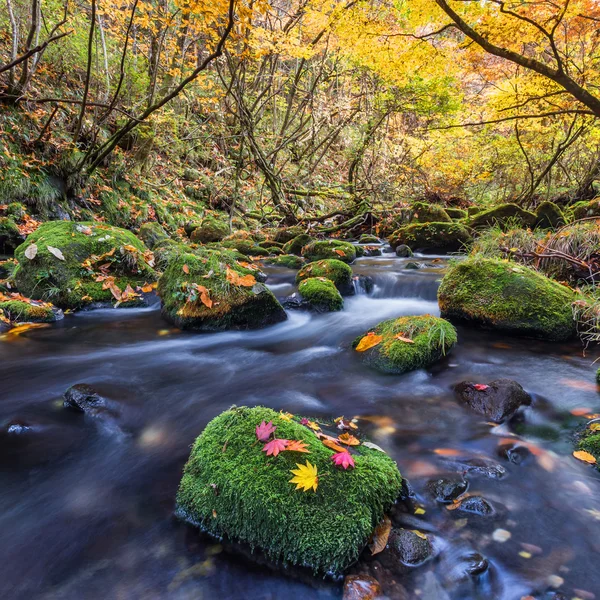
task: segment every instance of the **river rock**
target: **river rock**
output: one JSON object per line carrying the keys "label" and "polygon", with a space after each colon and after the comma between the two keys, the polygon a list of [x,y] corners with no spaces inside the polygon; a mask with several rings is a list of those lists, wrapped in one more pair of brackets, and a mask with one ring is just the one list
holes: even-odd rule
{"label": "river rock", "polygon": [[307,279],[312,278],[324,278],[331,281],[342,295],[352,295],[354,290],[352,269],[346,263],[336,259],[326,259],[309,263],[300,269],[296,276],[296,283],[298,284]]}
{"label": "river rock", "polygon": [[228,235],[230,230],[229,225],[226,221],[209,215],[204,218],[199,222],[189,227],[190,233],[190,238],[192,242],[201,243],[218,242],[222,240]]}
{"label": "river rock", "polygon": [[482,229],[497,225],[502,227],[510,223],[511,225],[518,221],[525,228],[534,226],[537,218],[535,214],[522,208],[514,203],[506,203],[487,210],[481,211],[468,220],[469,226],[475,229]]}
{"label": "river rock", "polygon": [[351,263],[356,259],[357,253],[356,248],[353,244],[336,240],[325,240],[323,241],[313,241],[306,245],[302,249],[302,256],[309,261],[317,261],[325,259],[334,259],[342,261],[346,263]]}
{"label": "river rock", "polygon": [[473,257],[452,265],[446,273],[438,291],[438,299],[442,317],[479,327],[485,327],[516,334],[554,341],[562,341],[574,337],[576,329],[571,306],[576,297],[573,291],[528,267],[505,261]]}
{"label": "river rock", "polygon": [[68,409],[83,413],[97,412],[100,409],[106,408],[107,404],[106,399],[101,396],[91,385],[83,384],[76,384],[67,389],[64,395],[64,399],[63,406]]}
{"label": "river rock", "polygon": [[487,500],[481,496],[474,495],[464,499],[459,503],[458,511],[475,515],[482,517],[492,517],[496,515],[496,511],[493,505]]}
{"label": "river rock", "polygon": [[408,245],[413,251],[432,252],[455,252],[460,250],[472,240],[471,232],[461,223],[453,222],[431,222],[429,223],[415,223],[401,227],[390,236],[390,244],[394,249],[401,245]]}
{"label": "river rock", "polygon": [[373,577],[365,575],[347,575],[344,581],[343,594],[343,600],[375,600],[381,596],[381,588],[379,582]]}
{"label": "river rock", "polygon": [[[412,370],[429,366],[439,360],[451,351],[457,340],[456,330],[450,323],[442,319],[429,315],[402,317],[385,321],[354,340],[352,346],[365,364],[375,369],[386,373],[401,374]],[[376,343],[373,345],[368,343],[371,336]],[[360,349],[367,346],[366,350]]]}
{"label": "river rock", "polygon": [[[225,536],[261,549],[270,558],[308,567],[320,572],[340,572],[356,561],[371,535],[374,523],[378,523],[397,498],[401,488],[401,477],[396,465],[385,453],[362,444],[351,448],[355,467],[345,470],[332,464],[333,452],[322,443],[312,430],[300,423],[301,418],[291,418],[264,407],[236,407],[221,414],[211,421],[196,440],[185,468],[177,496],[177,516],[217,537]],[[262,442],[258,443],[256,429],[262,422],[276,426],[275,438],[305,442],[310,454],[302,454],[292,451],[282,451],[276,456],[267,456]],[[316,468],[317,474],[328,473],[316,481],[305,490],[297,488],[290,480],[300,464],[306,468]]]}
{"label": "river rock", "polygon": [[452,503],[454,500],[467,491],[468,487],[468,482],[461,478],[447,479],[449,478],[442,478],[429,481],[426,487],[436,501],[443,503]]}
{"label": "river rock", "polygon": [[515,381],[507,379],[494,380],[487,385],[468,382],[462,382],[456,385],[454,389],[458,398],[472,410],[498,423],[511,418],[521,406],[527,406],[531,404],[532,400],[531,396]]}
{"label": "river rock", "polygon": [[403,258],[413,257],[413,252],[409,246],[405,244],[401,244],[397,246],[395,250],[396,256]]}
{"label": "river rock", "polygon": [[298,291],[302,298],[308,305],[309,308],[318,312],[330,312],[342,310],[344,305],[344,301],[340,293],[332,281],[321,277],[311,277],[300,282]]}
{"label": "river rock", "polygon": [[419,566],[432,556],[433,550],[432,546],[428,538],[422,534],[420,535],[411,530],[405,529],[393,529],[390,534],[388,541],[388,546],[389,550],[403,565],[411,567]]}

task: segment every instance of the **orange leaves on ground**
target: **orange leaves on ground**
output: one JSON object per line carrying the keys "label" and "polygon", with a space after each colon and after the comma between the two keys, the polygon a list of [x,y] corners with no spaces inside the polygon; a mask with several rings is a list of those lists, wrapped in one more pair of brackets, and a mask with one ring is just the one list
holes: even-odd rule
{"label": "orange leaves on ground", "polygon": [[307,460],[305,465],[297,464],[298,469],[292,469],[291,473],[295,476],[288,482],[296,484],[296,490],[301,489],[306,492],[312,489],[316,492],[318,485],[318,469]]}
{"label": "orange leaves on ground", "polygon": [[378,345],[383,340],[383,336],[377,335],[373,332],[370,332],[362,338],[358,344],[355,349],[358,352],[363,352]]}
{"label": "orange leaves on ground", "polygon": [[317,423],[306,418],[302,418],[301,423],[302,425],[306,426],[314,431],[320,431],[320,427]]}
{"label": "orange leaves on ground", "polygon": [[237,272],[227,268],[226,277],[227,281],[235,285],[246,287],[251,287],[256,284],[256,280],[253,275],[249,274],[242,276]]}
{"label": "orange leaves on ground", "polygon": [[574,453],[573,451],[573,456],[577,459],[583,462],[590,464],[596,464],[597,462],[596,458],[591,454],[589,452],[583,451],[575,451]]}
{"label": "orange leaves on ground", "polygon": [[305,443],[305,442],[297,440],[290,440],[287,445],[285,449],[287,451],[294,451],[304,453],[310,453]]}
{"label": "orange leaves on ground", "polygon": [[342,416],[337,418],[333,421],[337,424],[337,428],[342,430],[357,429],[358,429],[358,426],[353,422],[344,418],[344,416]]}
{"label": "orange leaves on ground", "polygon": [[288,445],[289,441],[284,439],[276,439],[278,438],[272,440],[265,444],[262,450],[264,452],[266,452],[267,456],[272,456],[276,457],[281,451],[285,450]]}
{"label": "orange leaves on ground", "polygon": [[212,308],[213,302],[209,295],[209,290],[204,286],[196,284],[193,284],[193,287],[199,292],[200,296],[200,301],[208,308]]}
{"label": "orange leaves on ground", "polygon": [[372,555],[378,554],[384,550],[387,544],[391,529],[392,524],[390,518],[384,515],[384,518],[374,530],[369,541],[369,546]]}
{"label": "orange leaves on ground", "polygon": [[136,289],[144,293],[149,293],[153,291],[157,287],[157,283],[156,282],[149,284],[146,281],[142,286],[138,286]]}
{"label": "orange leaves on ground", "polygon": [[350,446],[356,446],[360,445],[360,441],[354,436],[349,433],[345,433],[338,436],[338,441]]}
{"label": "orange leaves on ground", "polygon": [[345,252],[339,249],[334,249],[334,252],[340,256],[344,257],[346,256]]}

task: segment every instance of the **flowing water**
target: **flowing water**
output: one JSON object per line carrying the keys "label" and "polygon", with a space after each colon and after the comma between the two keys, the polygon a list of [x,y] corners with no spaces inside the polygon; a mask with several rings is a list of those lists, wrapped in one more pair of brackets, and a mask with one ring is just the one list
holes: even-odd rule
{"label": "flowing water", "polygon": [[[399,376],[384,376],[363,366],[349,347],[353,339],[387,317],[438,312],[436,292],[446,259],[427,256],[428,268],[405,270],[407,260],[385,257],[358,259],[353,272],[374,277],[375,290],[346,299],[344,312],[329,314],[290,312],[288,321],[261,331],[206,334],[180,333],[161,320],[158,308],[98,311],[69,315],[59,324],[0,339],[0,597],[54,599],[213,599],[342,598],[342,582],[312,581],[262,567],[199,535],[173,518],[174,496],[192,442],[210,419],[233,404],[263,405],[318,417],[358,417],[362,429],[394,458],[416,492],[422,510],[405,526],[431,533],[437,554],[434,559],[398,578],[391,598],[441,600],[546,598],[554,588],[569,598],[600,599],[600,574],[596,560],[600,547],[600,478],[594,469],[571,458],[573,432],[586,420],[569,412],[577,409],[600,410],[591,355],[583,357],[579,344],[551,344],[459,328],[459,344],[448,357],[431,368]],[[464,379],[483,382],[505,377],[519,381],[534,398],[534,405],[510,425],[494,426],[456,403],[450,386]],[[466,471],[471,494],[481,494],[500,509],[495,521],[448,510],[430,499],[424,486],[431,477]],[[111,402],[110,419],[94,419],[62,409],[62,393],[75,383],[89,383]],[[293,293],[294,271],[271,266],[268,283],[279,297]],[[516,465],[500,456],[498,448],[514,435],[532,451],[528,459]],[[490,562],[488,572],[465,581],[460,567],[472,551],[480,553]]]}

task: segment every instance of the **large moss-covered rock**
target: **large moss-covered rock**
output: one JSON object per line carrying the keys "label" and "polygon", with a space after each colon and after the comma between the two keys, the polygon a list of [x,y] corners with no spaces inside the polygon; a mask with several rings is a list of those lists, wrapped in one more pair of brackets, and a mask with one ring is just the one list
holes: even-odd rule
{"label": "large moss-covered rock", "polygon": [[449,217],[453,220],[459,220],[464,219],[468,216],[467,210],[451,207],[447,207],[445,210]]}
{"label": "large moss-covered rock", "polygon": [[311,262],[326,259],[336,259],[348,263],[352,263],[356,258],[356,247],[350,243],[334,240],[326,240],[322,241],[314,241],[305,246],[302,250],[302,256]]}
{"label": "large moss-covered rock", "polygon": [[191,232],[190,237],[193,242],[201,243],[219,242],[229,234],[229,224],[225,221],[217,218],[211,215],[208,215],[201,220],[193,229]]}
{"label": "large moss-covered rock", "polygon": [[296,282],[299,283],[305,279],[317,277],[325,278],[333,282],[336,287],[342,294],[347,295],[355,293],[352,280],[352,269],[345,263],[336,259],[326,259],[320,261],[312,262],[303,267],[296,275]]}
{"label": "large moss-covered rock", "polygon": [[301,255],[303,247],[312,242],[314,238],[307,234],[300,234],[295,237],[291,240],[284,244],[283,250],[286,254],[290,254]]}
{"label": "large moss-covered rock", "polygon": [[[365,364],[385,373],[400,374],[428,366],[438,361],[450,351],[457,342],[457,336],[455,328],[448,322],[443,319],[429,315],[407,316],[384,321],[368,332],[354,340],[352,346]],[[378,342],[373,345],[371,340]],[[361,349],[368,346],[366,350]]]}
{"label": "large moss-covered rock", "polygon": [[[80,308],[96,303],[112,303],[117,301],[107,282],[112,282],[122,292],[129,286],[134,289],[144,283],[155,281],[156,274],[153,268],[154,256],[136,236],[124,229],[94,222],[51,221],[43,224],[16,249],[15,254],[18,264],[13,276],[20,292],[33,299],[51,301],[61,308]],[[37,249],[33,258],[27,258],[26,251],[31,255],[34,244]]]}
{"label": "large moss-covered rock", "polygon": [[0,294],[0,314],[1,320],[7,320],[11,323],[50,323],[61,319],[63,315],[61,311],[49,303],[38,301],[26,301],[7,297],[3,294]]}
{"label": "large moss-covered rock", "polygon": [[300,282],[298,290],[304,301],[313,309],[319,312],[329,312],[342,310],[344,303],[343,298],[333,282],[323,277],[311,277]]}
{"label": "large moss-covered rock", "polygon": [[600,198],[596,198],[590,201],[580,201],[572,205],[571,209],[571,213],[574,220],[577,220],[592,217],[600,216]]}
{"label": "large moss-covered rock", "polygon": [[542,229],[556,228],[565,224],[565,218],[562,211],[559,206],[552,202],[548,201],[543,201],[538,207],[536,213],[536,218],[535,227]]}
{"label": "large moss-covered rock", "polygon": [[271,253],[269,249],[260,245],[251,239],[228,239],[230,240],[225,240],[220,243],[221,247],[234,250],[245,256],[267,256]]}
{"label": "large moss-covered rock", "polygon": [[238,264],[235,254],[222,250],[203,248],[191,253],[187,253],[171,256],[167,267],[159,280],[158,292],[162,302],[162,314],[166,319],[180,328],[202,331],[215,331],[229,329],[254,329],[286,320],[286,313],[270,290],[263,284],[255,281],[254,271]]}
{"label": "large moss-covered rock", "polygon": [[272,264],[285,267],[292,269],[300,269],[304,265],[304,261],[301,257],[291,254],[284,254],[276,257],[268,260],[269,263]]}
{"label": "large moss-covered rock", "polygon": [[7,254],[12,254],[16,247],[20,245],[23,241],[23,237],[20,233],[15,221],[10,217],[0,217],[0,253]]}
{"label": "large moss-covered rock", "polygon": [[469,226],[475,229],[480,229],[498,225],[502,227],[506,225],[515,226],[519,225],[533,227],[537,218],[535,214],[522,208],[516,204],[510,203],[506,203],[488,210],[482,211],[473,216],[469,221]]}
{"label": "large moss-covered rock", "polygon": [[461,224],[452,222],[448,223],[417,223],[401,227],[392,234],[389,240],[390,245],[395,249],[398,245],[405,245],[409,247],[414,251],[437,252],[452,252],[461,250],[472,238],[469,230]]}
{"label": "large moss-covered rock", "polygon": [[411,221],[420,223],[439,222],[450,222],[451,219],[446,210],[441,206],[424,202],[414,202],[411,207],[412,210]]}
{"label": "large moss-covered rock", "polygon": [[[261,549],[273,560],[308,567],[320,572],[341,572],[358,559],[374,528],[399,495],[401,488],[401,477],[396,465],[385,453],[361,444],[351,449],[356,468],[343,469],[334,465],[331,458],[334,452],[323,445],[314,432],[293,419],[264,407],[240,407],[226,411],[211,421],[194,443],[177,495],[177,516],[217,537],[225,536]],[[261,451],[263,444],[256,442],[256,428],[263,422],[276,426],[275,438],[305,442],[309,454],[287,451],[268,457]],[[318,489],[299,490],[290,481],[294,475],[291,471],[308,460],[317,469]]]}
{"label": "large moss-covered rock", "polygon": [[443,317],[522,335],[557,341],[571,338],[575,333],[575,322],[573,318],[571,304],[575,299],[575,292],[527,267],[504,261],[474,257],[457,263],[450,268],[444,277],[438,292],[438,300]]}
{"label": "large moss-covered rock", "polygon": [[156,222],[147,222],[142,224],[138,234],[140,239],[145,243],[147,247],[153,250],[157,245],[166,240],[170,239],[169,236],[161,225]]}

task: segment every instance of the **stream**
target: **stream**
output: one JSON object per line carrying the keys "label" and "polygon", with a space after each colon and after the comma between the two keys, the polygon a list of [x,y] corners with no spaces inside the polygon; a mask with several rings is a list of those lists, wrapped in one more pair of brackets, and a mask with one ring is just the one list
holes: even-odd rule
{"label": "stream", "polygon": [[[297,577],[256,564],[173,519],[174,497],[191,444],[209,420],[232,405],[261,405],[316,417],[357,417],[361,430],[392,456],[415,490],[422,514],[412,516],[413,527],[435,535],[436,557],[399,578],[391,598],[433,600],[519,600],[524,597],[563,598],[600,599],[600,476],[595,469],[572,458],[574,432],[587,421],[570,413],[600,412],[600,398],[594,378],[596,351],[583,356],[580,343],[558,344],[515,338],[458,327],[459,343],[449,356],[429,369],[398,376],[383,375],[364,367],[349,347],[353,339],[386,318],[439,312],[435,295],[447,258],[427,256],[428,268],[405,270],[406,260],[387,255],[356,260],[353,273],[372,276],[375,290],[346,298],[343,312],[324,314],[289,311],[288,321],[259,331],[200,334],[179,332],[161,319],[158,305],[143,309],[103,310],[76,313],[51,326],[0,339],[0,585],[1,597],[15,599],[192,599],[197,600],[342,599],[342,582]],[[450,387],[463,380],[485,383],[498,378],[516,379],[534,398],[534,403],[508,424],[496,426],[458,404]],[[432,478],[465,471],[470,494],[480,494],[501,510],[494,520],[450,511],[427,495],[426,483]],[[111,419],[95,419],[64,410],[61,397],[69,385],[86,382],[110,401]],[[266,267],[269,286],[279,298],[294,292],[294,271],[280,267]],[[475,551],[490,563],[486,573],[464,580],[461,564]],[[527,448],[521,460],[509,461],[499,449],[508,442]]]}

